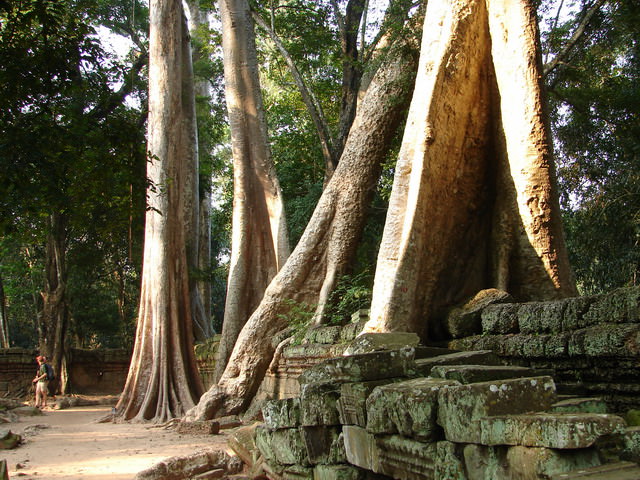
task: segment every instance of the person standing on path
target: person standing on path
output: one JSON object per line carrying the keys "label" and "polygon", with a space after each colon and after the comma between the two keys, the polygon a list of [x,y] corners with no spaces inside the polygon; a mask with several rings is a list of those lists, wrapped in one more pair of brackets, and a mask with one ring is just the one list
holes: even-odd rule
{"label": "person standing on path", "polygon": [[48,378],[45,357],[39,355],[36,359],[39,365],[38,371],[36,375],[33,380],[35,387],[36,392],[35,395],[35,406],[38,408],[45,408],[47,404]]}

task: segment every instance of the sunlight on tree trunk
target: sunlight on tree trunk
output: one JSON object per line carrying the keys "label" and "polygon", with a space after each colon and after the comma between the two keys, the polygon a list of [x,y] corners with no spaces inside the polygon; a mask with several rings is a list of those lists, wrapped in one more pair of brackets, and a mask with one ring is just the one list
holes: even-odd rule
{"label": "sunlight on tree trunk", "polygon": [[418,77],[398,163],[377,265],[370,318],[365,331],[413,331],[427,338],[430,331],[438,331],[437,318],[442,311],[487,287],[506,289],[519,300],[552,299],[575,294],[562,231],[548,128],[544,119],[535,9],[528,1],[484,0],[431,0],[427,8]]}
{"label": "sunlight on tree trunk", "polygon": [[150,41],[148,150],[151,156],[148,163],[148,176],[153,185],[148,191],[149,208],[147,212],[142,283],[137,330],[133,355],[125,387],[117,407],[118,417],[127,420],[162,422],[180,416],[195,404],[203,390],[193,351],[193,328],[188,270],[187,243],[188,203],[192,201],[193,191],[188,184],[196,134],[191,57],[186,21],[180,0],[151,0],[150,5]]}
{"label": "sunlight on tree trunk", "polygon": [[203,395],[197,407],[186,415],[187,420],[205,419],[241,411],[249,402],[259,386],[274,353],[272,338],[287,326],[286,313],[288,300],[319,306],[318,317],[327,299],[320,296],[331,290],[331,286],[351,263],[363,229],[370,201],[380,174],[381,165],[389,150],[392,139],[403,119],[410,99],[417,62],[418,40],[412,34],[420,35],[419,28],[407,28],[407,32],[390,51],[374,77],[359,108],[342,156],[335,173],[324,191],[300,241],[285,264],[268,287],[260,304],[251,316],[241,333],[220,382]]}
{"label": "sunlight on tree trunk", "polygon": [[262,298],[266,287],[284,263],[289,254],[289,248],[282,197],[272,160],[267,138],[267,130],[259,81],[254,32],[249,6],[246,0],[220,0],[219,4],[222,23],[222,38],[225,78],[225,88],[232,144],[234,179],[234,191],[231,256],[222,333],[217,353],[214,378],[218,379],[222,373],[240,332],[247,320]]}

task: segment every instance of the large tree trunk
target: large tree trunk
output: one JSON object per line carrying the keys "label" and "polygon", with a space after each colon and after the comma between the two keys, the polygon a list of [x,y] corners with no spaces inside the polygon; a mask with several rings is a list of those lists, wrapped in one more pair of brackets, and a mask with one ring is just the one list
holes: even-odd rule
{"label": "large tree trunk", "polygon": [[543,116],[535,12],[527,1],[487,0],[431,0],[427,9],[418,78],[399,159],[378,259],[368,331],[412,331],[427,337],[429,331],[438,333],[437,319],[440,312],[484,288],[495,287],[505,289],[521,300],[557,298],[575,293],[564,242],[554,176],[549,135]]}
{"label": "large tree trunk", "polygon": [[234,175],[234,194],[232,232],[232,249],[222,334],[216,357],[215,379],[220,378],[240,331],[253,311],[262,299],[265,289],[288,257],[289,249],[282,198],[267,139],[267,133],[258,74],[254,32],[249,6],[247,0],[219,0],[223,33],[222,38],[225,78],[225,88],[231,133]]}
{"label": "large tree trunk", "polygon": [[64,214],[57,212],[49,215],[47,222],[47,232],[45,262],[45,285],[41,294],[43,302],[42,309],[38,316],[39,349],[41,354],[47,357],[48,361],[55,371],[58,384],[52,386],[52,391],[67,392],[67,376],[63,368],[66,364],[65,359],[65,341],[69,318],[66,291],[67,274],[66,265],[66,236],[67,220]]}
{"label": "large tree trunk", "polygon": [[193,162],[195,131],[191,58],[187,25],[180,0],[151,0],[150,5],[150,44],[148,149],[152,157],[148,163],[148,176],[154,187],[148,191],[149,206],[146,218],[144,258],[139,313],[134,351],[125,387],[117,407],[118,416],[127,420],[162,422],[180,416],[195,404],[203,390],[193,351],[193,332],[186,235],[189,222],[187,204],[193,201],[193,194],[188,181]]}
{"label": "large tree trunk", "polygon": [[[211,219],[211,180],[204,177],[195,169],[196,175],[195,191],[198,198],[197,239],[194,249],[197,247],[195,263],[192,267],[201,272],[209,272],[211,265]],[[196,340],[205,340],[214,334],[211,319],[211,283],[199,276],[195,281],[195,287],[192,286],[192,306],[194,310],[194,335]],[[206,15],[200,8],[199,2],[191,0],[187,2],[189,9],[189,27],[192,37],[199,28],[208,27],[208,20]],[[195,79],[194,89],[196,98],[203,99],[208,106],[211,97],[208,79]],[[194,48],[192,54],[194,64],[205,55],[200,48]],[[197,157],[202,154],[199,148]],[[209,155],[210,151],[204,154]]]}
{"label": "large tree trunk", "polygon": [[252,398],[261,382],[274,353],[271,338],[286,326],[287,299],[318,306],[317,317],[321,316],[328,293],[337,279],[351,264],[365,221],[366,213],[379,176],[381,163],[386,156],[392,139],[404,117],[413,85],[414,74],[417,66],[417,41],[409,32],[414,31],[409,27],[408,32],[389,54],[373,79],[366,95],[359,108],[342,156],[335,173],[324,191],[300,241],[283,267],[268,287],[262,300],[241,332],[226,369],[218,385],[214,385],[201,399],[197,407],[188,413],[188,419],[204,419],[227,413],[233,413],[243,410]]}

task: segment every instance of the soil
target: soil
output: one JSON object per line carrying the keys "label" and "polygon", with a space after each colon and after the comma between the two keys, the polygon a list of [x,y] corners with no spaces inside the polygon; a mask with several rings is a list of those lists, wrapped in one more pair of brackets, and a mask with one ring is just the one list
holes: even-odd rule
{"label": "soil", "polygon": [[111,412],[111,406],[100,405],[68,408],[63,410],[44,409],[43,415],[29,417],[21,416],[18,422],[1,426],[23,436],[24,442],[15,449],[0,451],[0,459],[6,459],[11,480],[19,479],[30,480],[130,480],[139,472],[148,468],[166,458],[191,454],[204,448],[220,448],[232,453],[226,446],[226,435],[224,431],[217,435],[192,435],[178,434],[172,429],[147,424],[127,423],[96,423]]}

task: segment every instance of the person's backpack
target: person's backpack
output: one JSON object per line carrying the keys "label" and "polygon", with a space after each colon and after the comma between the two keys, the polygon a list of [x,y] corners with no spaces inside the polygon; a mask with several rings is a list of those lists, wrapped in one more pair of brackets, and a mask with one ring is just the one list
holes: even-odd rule
{"label": "person's backpack", "polygon": [[55,379],[55,375],[52,367],[47,363],[45,363],[45,366],[47,378],[48,381],[51,381]]}

